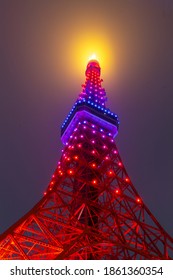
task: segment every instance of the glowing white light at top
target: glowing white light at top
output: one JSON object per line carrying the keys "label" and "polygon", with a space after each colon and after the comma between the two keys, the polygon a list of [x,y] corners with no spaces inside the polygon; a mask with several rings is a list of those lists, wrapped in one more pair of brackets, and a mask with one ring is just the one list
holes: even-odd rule
{"label": "glowing white light at top", "polygon": [[89,61],[92,60],[98,60],[98,59],[95,53],[93,54],[89,57]]}

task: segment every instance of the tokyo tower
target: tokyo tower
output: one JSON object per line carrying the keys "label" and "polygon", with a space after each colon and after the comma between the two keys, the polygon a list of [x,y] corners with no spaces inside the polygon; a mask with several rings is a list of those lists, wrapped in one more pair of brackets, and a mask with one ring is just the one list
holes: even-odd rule
{"label": "tokyo tower", "polygon": [[109,110],[105,105],[107,99],[100,75],[101,69],[98,60],[90,60],[86,69],[86,79],[78,98],[61,127],[61,134],[64,147],[61,158],[43,197],[33,208],[0,236],[0,259],[7,260],[32,260],[43,259],[76,260],[102,260],[155,259],[173,259],[173,240],[166,232],[149,210],[133,185],[126,171],[115,144],[114,139],[118,132],[119,123],[118,116]]}

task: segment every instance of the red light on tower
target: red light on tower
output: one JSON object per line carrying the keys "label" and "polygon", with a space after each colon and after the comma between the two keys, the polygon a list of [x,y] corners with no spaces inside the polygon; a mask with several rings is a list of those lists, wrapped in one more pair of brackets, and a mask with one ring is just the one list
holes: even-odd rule
{"label": "red light on tower", "polygon": [[74,156],[74,159],[77,160],[78,160],[78,156]]}
{"label": "red light on tower", "polygon": [[61,138],[64,145],[62,152],[62,160],[58,162],[55,179],[51,179],[43,198],[21,219],[0,236],[0,259],[29,260],[47,259],[52,260],[99,260],[152,259],[161,260],[173,258],[173,239],[167,234],[144,204],[134,187],[130,182],[123,164],[118,154],[117,148],[113,140],[117,134],[119,125],[118,117],[106,107],[106,93],[101,84],[100,73],[101,69],[96,59],[88,62],[86,73],[86,80],[81,93],[61,127]]}
{"label": "red light on tower", "polygon": [[93,180],[92,182],[95,186],[97,184],[97,180]]}
{"label": "red light on tower", "polygon": [[114,173],[113,170],[109,170],[111,171],[108,171],[108,173],[111,177]]}

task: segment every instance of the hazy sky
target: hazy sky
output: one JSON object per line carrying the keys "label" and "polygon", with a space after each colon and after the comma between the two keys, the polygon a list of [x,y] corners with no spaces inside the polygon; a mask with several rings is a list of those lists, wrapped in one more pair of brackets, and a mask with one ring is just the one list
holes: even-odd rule
{"label": "hazy sky", "polygon": [[0,82],[0,234],[35,205],[42,196],[56,167],[61,154],[60,126],[81,90],[81,85],[85,79],[84,73],[85,69],[84,57],[87,52],[86,48],[95,41],[97,54],[97,48],[103,50],[102,76],[109,101],[108,105],[110,109],[119,115],[120,123],[119,133],[116,140],[119,151],[128,173],[137,190],[146,204],[164,228],[173,236],[173,223],[172,219],[173,207],[173,100],[173,0],[128,0],[96,1],[22,0],[0,0],[0,26],[1,31],[0,46],[0,65],[1,69]]}

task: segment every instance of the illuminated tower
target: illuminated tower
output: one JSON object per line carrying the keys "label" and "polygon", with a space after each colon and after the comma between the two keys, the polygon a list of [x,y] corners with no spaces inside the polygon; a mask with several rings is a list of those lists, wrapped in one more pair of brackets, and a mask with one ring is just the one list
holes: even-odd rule
{"label": "illuminated tower", "polygon": [[81,93],[63,124],[61,132],[64,149],[56,170],[42,199],[31,210],[0,237],[0,259],[99,259],[173,259],[173,240],[164,230],[146,206],[129,178],[114,142],[114,138],[117,134],[119,123],[117,115],[105,107],[106,97],[105,90],[101,87],[100,68],[99,63],[95,60],[91,60],[88,64],[86,70],[86,80]]}

